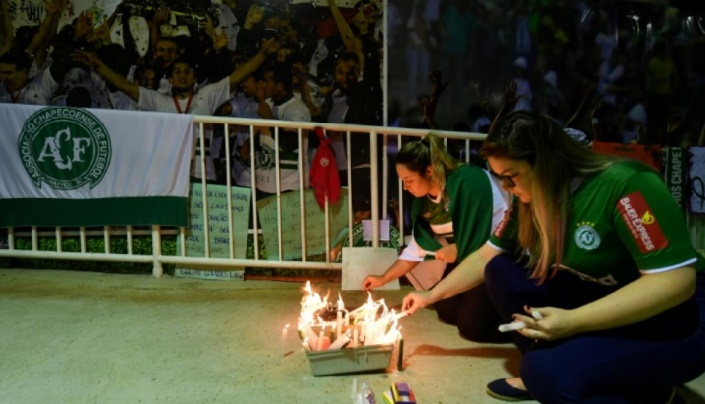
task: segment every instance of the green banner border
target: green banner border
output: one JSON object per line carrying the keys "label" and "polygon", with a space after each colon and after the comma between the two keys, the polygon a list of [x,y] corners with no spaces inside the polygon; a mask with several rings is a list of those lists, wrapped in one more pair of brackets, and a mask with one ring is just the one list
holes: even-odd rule
{"label": "green banner border", "polygon": [[140,225],[156,225],[184,227],[188,227],[188,201],[187,197],[162,196],[152,197],[128,197],[93,199],[60,199],[30,198],[0,199],[0,227],[42,226],[77,227],[81,226],[88,227]]}

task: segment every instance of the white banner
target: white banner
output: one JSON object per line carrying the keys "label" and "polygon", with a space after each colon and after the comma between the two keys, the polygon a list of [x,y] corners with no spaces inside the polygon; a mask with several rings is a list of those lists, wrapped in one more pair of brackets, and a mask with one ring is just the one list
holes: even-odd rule
{"label": "white banner", "polygon": [[[189,115],[59,107],[44,108],[28,105],[0,104],[0,165],[0,208],[16,210],[15,215],[31,217],[25,208],[40,209],[38,203],[73,201],[74,205],[64,205],[69,212],[54,212],[66,216],[74,216],[77,221],[61,219],[63,225],[86,225],[80,216],[84,214],[95,216],[89,222],[93,224],[99,215],[114,217],[99,225],[145,224],[149,221],[144,212],[132,212],[141,218],[134,223],[130,222],[130,209],[144,209],[158,211],[161,207],[152,205],[162,203],[172,207],[185,205],[189,191],[189,170],[193,149],[194,126]],[[53,222],[27,223],[1,219],[12,212],[0,211],[0,225],[58,225]],[[122,212],[78,212],[77,209],[115,209],[117,205]],[[87,202],[103,199],[104,205],[75,205],[78,201]]]}

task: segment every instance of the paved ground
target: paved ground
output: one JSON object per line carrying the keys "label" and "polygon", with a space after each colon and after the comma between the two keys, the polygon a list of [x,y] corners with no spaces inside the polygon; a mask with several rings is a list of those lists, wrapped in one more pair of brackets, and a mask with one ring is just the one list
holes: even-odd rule
{"label": "paved ground", "polygon": [[[62,271],[20,270],[0,270],[0,403],[295,403],[351,403],[352,379],[368,381],[381,403],[381,393],[392,381],[407,381],[414,390],[420,403],[498,403],[484,394],[484,385],[492,379],[512,375],[518,366],[519,356],[511,345],[484,345],[467,342],[458,337],[454,328],[437,322],[433,311],[425,310],[401,321],[405,341],[403,372],[394,367],[373,374],[312,377],[308,361],[294,332],[289,333],[282,350],[282,327],[288,323],[295,327],[302,295],[302,284],[265,281],[208,281],[166,277],[158,279],[143,275],[123,275]],[[690,403],[705,403],[705,377],[682,388]],[[376,292],[374,299],[385,298],[391,307],[400,303],[407,290]],[[359,292],[343,292],[347,307],[361,305],[367,296]],[[315,285],[337,293],[338,284]]]}

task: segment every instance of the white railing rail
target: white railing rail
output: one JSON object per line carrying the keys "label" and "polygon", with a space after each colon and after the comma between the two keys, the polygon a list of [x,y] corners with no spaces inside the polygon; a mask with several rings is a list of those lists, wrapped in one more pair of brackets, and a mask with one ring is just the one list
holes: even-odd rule
{"label": "white railing rail", "polygon": [[[325,261],[310,261],[306,246],[306,222],[304,192],[299,192],[301,222],[300,235],[302,241],[301,261],[283,260],[282,231],[282,203],[277,203],[278,237],[278,260],[261,259],[260,254],[257,218],[257,196],[255,158],[250,159],[252,198],[250,229],[233,229],[233,203],[231,194],[227,193],[228,218],[230,239],[229,258],[214,258],[210,256],[210,242],[208,221],[204,227],[204,257],[186,257],[186,246],[187,228],[162,228],[158,226],[135,228],[131,227],[75,228],[7,228],[8,249],[0,249],[0,256],[24,259],[59,259],[115,262],[152,263],[152,274],[158,277],[163,275],[163,264],[169,264],[217,267],[258,267],[312,269],[341,269],[341,263],[331,261],[331,243],[329,207],[327,200],[322,215],[325,221]],[[207,166],[206,140],[213,125],[222,125],[225,139],[224,143],[226,162],[226,187],[233,187],[230,140],[231,131],[236,128],[248,130],[251,154],[255,149],[255,127],[272,127],[275,145],[279,145],[283,130],[297,133],[298,150],[307,150],[308,132],[316,127],[344,133],[347,150],[351,150],[351,137],[368,135],[370,151],[370,180],[372,238],[371,246],[380,246],[380,220],[387,216],[387,205],[389,185],[389,157],[402,146],[402,136],[421,137],[428,134],[429,130],[342,124],[325,124],[230,118],[206,116],[194,116],[200,153],[192,164],[200,164],[201,182],[205,190]],[[250,259],[235,258],[233,234],[244,231],[252,235],[254,256]],[[470,155],[470,141],[482,141],[485,134],[442,131],[433,131],[439,138],[464,140],[464,154],[466,161]],[[181,234],[181,255],[164,255],[161,249],[162,237]],[[348,207],[348,229],[352,229],[354,224],[352,174],[351,159],[347,158],[348,185],[347,189]],[[151,235],[152,254],[135,254],[134,249],[134,237]],[[300,167],[308,167],[308,153],[298,153],[299,184],[307,184],[308,172]],[[62,240],[67,237],[78,237],[80,241],[80,252],[62,251]],[[110,250],[110,240],[116,237],[124,237],[127,245],[127,253],[116,253]],[[281,201],[281,180],[279,150],[277,146],[275,162],[277,201]],[[88,252],[88,239],[102,237],[105,245],[103,252]],[[56,249],[48,251],[40,245],[40,240],[52,238],[56,241]],[[31,238],[31,249],[19,249],[17,242],[21,238]],[[398,184],[399,213],[404,212],[402,184]],[[204,192],[203,214],[204,220],[208,220],[208,194]],[[403,218],[399,222],[399,235],[404,235]],[[353,232],[349,231],[349,245],[353,247]],[[380,178],[382,182],[382,195],[378,191]]]}

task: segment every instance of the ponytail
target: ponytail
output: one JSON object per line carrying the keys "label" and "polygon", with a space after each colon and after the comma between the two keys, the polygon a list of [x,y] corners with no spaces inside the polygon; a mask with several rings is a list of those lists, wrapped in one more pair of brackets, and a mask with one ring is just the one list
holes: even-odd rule
{"label": "ponytail", "polygon": [[451,171],[457,168],[460,164],[457,160],[448,154],[442,139],[431,133],[421,139],[410,142],[403,146],[397,155],[396,160],[396,164],[401,164],[411,171],[416,172],[422,177],[426,175],[427,168],[431,166],[432,174],[432,180],[439,185],[441,189],[445,189],[446,177],[447,172]]}
{"label": "ponytail", "polygon": [[441,189],[445,189],[446,179],[446,174],[450,171],[455,170],[460,164],[458,160],[457,160],[447,153],[443,140],[431,132],[421,140],[428,145],[430,152],[430,165],[432,168],[432,179],[439,185]]}

